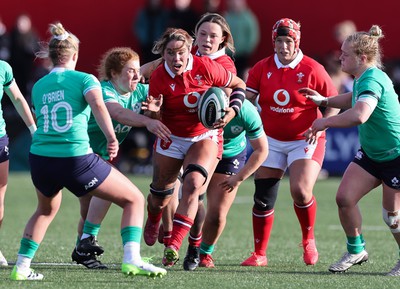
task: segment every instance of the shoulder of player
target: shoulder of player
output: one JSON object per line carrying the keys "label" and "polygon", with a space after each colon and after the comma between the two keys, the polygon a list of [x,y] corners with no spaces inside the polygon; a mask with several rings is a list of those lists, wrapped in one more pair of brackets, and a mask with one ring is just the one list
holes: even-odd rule
{"label": "shoulder of player", "polygon": [[149,90],[149,85],[147,84],[138,83],[136,88],[135,91],[132,92],[131,97],[133,97],[139,102],[145,101],[147,97]]}
{"label": "shoulder of player", "polygon": [[215,61],[223,66],[229,71],[235,74],[236,76],[237,72],[236,67],[234,63],[234,62],[231,57],[225,54],[213,60]]}
{"label": "shoulder of player", "polygon": [[3,60],[0,59],[0,68],[1,68],[0,70],[3,74],[5,71],[5,70],[9,71],[13,70],[12,69],[11,65],[7,62]]}
{"label": "shoulder of player", "polygon": [[308,56],[304,55],[301,61],[300,60],[300,64],[304,69],[304,67],[308,67],[311,70],[318,70],[320,69],[325,71],[325,69],[323,65],[316,60]]}
{"label": "shoulder of player", "polygon": [[193,56],[193,67],[196,68],[200,68],[202,63],[205,66],[209,66],[213,67],[218,66],[223,66],[218,62],[213,60],[208,57],[202,57],[194,55]]}

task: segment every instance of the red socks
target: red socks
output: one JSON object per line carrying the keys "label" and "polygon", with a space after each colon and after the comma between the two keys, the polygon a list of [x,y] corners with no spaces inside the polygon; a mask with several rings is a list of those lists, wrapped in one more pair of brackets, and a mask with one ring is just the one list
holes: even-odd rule
{"label": "red socks", "polygon": [[255,251],[256,254],[265,256],[269,240],[273,225],[274,219],[274,209],[267,211],[260,211],[253,208],[252,221],[253,219],[253,231]]}
{"label": "red socks", "polygon": [[317,203],[315,197],[313,196],[309,203],[305,204],[304,206],[300,206],[294,203],[294,209],[298,219],[301,227],[303,240],[312,239],[314,239],[314,228],[316,217],[317,207]]}
{"label": "red socks", "polygon": [[193,224],[193,220],[188,217],[179,214],[175,214],[174,217],[173,224],[173,228],[171,240],[168,246],[172,246],[179,250],[182,244],[182,242],[185,237],[188,233],[190,229]]}

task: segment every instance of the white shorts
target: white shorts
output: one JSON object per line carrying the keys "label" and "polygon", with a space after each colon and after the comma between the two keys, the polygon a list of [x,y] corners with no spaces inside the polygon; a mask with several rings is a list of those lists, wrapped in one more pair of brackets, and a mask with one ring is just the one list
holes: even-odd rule
{"label": "white shorts", "polygon": [[279,169],[285,171],[295,160],[302,159],[313,159],[321,165],[324,157],[325,151],[325,144],[326,142],[324,137],[319,137],[317,144],[308,144],[305,140],[287,141],[281,141],[268,137],[269,151],[267,159],[263,162],[261,166],[266,167]]}
{"label": "white shorts", "polygon": [[173,135],[170,136],[170,141],[166,142],[158,138],[156,142],[156,146],[155,149],[157,153],[170,157],[177,159],[184,159],[185,156],[191,145],[204,139],[210,139],[219,145],[218,130],[210,130],[205,133],[198,136],[188,138],[180,137]]}

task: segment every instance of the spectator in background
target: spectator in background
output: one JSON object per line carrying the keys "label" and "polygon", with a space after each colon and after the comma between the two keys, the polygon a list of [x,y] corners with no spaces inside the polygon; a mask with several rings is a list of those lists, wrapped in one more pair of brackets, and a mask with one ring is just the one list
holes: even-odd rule
{"label": "spectator in background", "polygon": [[[389,76],[393,82],[394,88],[397,94],[400,95],[400,60],[393,60],[387,63],[387,67],[389,72]],[[400,97],[399,100],[400,102]]]}
{"label": "spectator in background", "polygon": [[6,25],[3,22],[1,18],[0,19],[0,59],[5,61],[9,61],[10,57],[10,37],[7,31]]}
{"label": "spectator in background", "polygon": [[34,69],[34,64],[35,54],[39,49],[38,45],[39,39],[37,32],[33,29],[31,19],[27,14],[22,14],[17,17],[16,23],[11,33],[11,54],[10,63],[13,68],[15,78],[19,84],[22,94],[26,97],[30,96],[30,91],[28,91],[27,87]]}
{"label": "spectator in background", "polygon": [[162,34],[165,30],[167,26],[167,22],[169,17],[169,13],[167,9],[163,6],[163,0],[148,0],[146,6],[139,10],[137,15],[133,23],[133,32],[137,39],[140,45],[141,53],[141,58],[145,64],[146,63],[156,59],[158,57],[151,52],[154,43]]}
{"label": "spectator in background", "polygon": [[341,53],[340,48],[341,45],[348,36],[356,32],[356,26],[354,22],[350,20],[345,20],[336,24],[333,29],[333,36],[335,40],[337,45],[334,50],[329,53],[325,58],[324,65],[327,71],[331,77],[339,93],[344,93],[352,91],[353,81],[353,77],[347,73],[342,70],[339,58]]}
{"label": "spectator in background", "polygon": [[[349,35],[351,35],[357,31],[357,29],[355,23],[351,20],[344,20],[344,21],[337,23],[334,27],[334,36],[339,46],[344,42]],[[340,52],[340,49],[337,50]],[[341,55],[337,55],[338,57]]]}
{"label": "spectator in background", "polygon": [[199,17],[198,13],[191,7],[191,0],[174,0],[174,5],[170,12],[169,21],[168,19],[167,27],[181,28],[186,31],[191,35],[194,35],[195,26]]}
{"label": "spectator in background", "polygon": [[230,26],[235,44],[236,51],[233,57],[238,73],[239,78],[243,78],[246,70],[247,70],[250,64],[249,62],[251,57],[256,49],[260,39],[259,23],[256,17],[247,5],[246,0],[227,0],[227,10],[225,14],[225,18]]}
{"label": "spectator in background", "polygon": [[220,13],[221,5],[221,0],[204,0],[204,13],[208,13],[206,12],[213,13]]}

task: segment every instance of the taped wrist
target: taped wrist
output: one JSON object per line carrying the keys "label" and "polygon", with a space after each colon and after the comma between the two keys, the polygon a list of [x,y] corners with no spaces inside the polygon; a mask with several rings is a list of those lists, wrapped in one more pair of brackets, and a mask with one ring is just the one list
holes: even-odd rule
{"label": "taped wrist", "polygon": [[28,128],[32,136],[34,133],[37,129],[36,124],[33,124],[28,127]]}
{"label": "taped wrist", "polygon": [[328,98],[326,97],[321,101],[320,106],[327,107],[328,105]]}
{"label": "taped wrist", "polygon": [[233,108],[235,112],[236,116],[238,115],[242,106],[243,102],[245,98],[245,90],[241,88],[234,88],[230,96],[230,98],[229,107]]}

